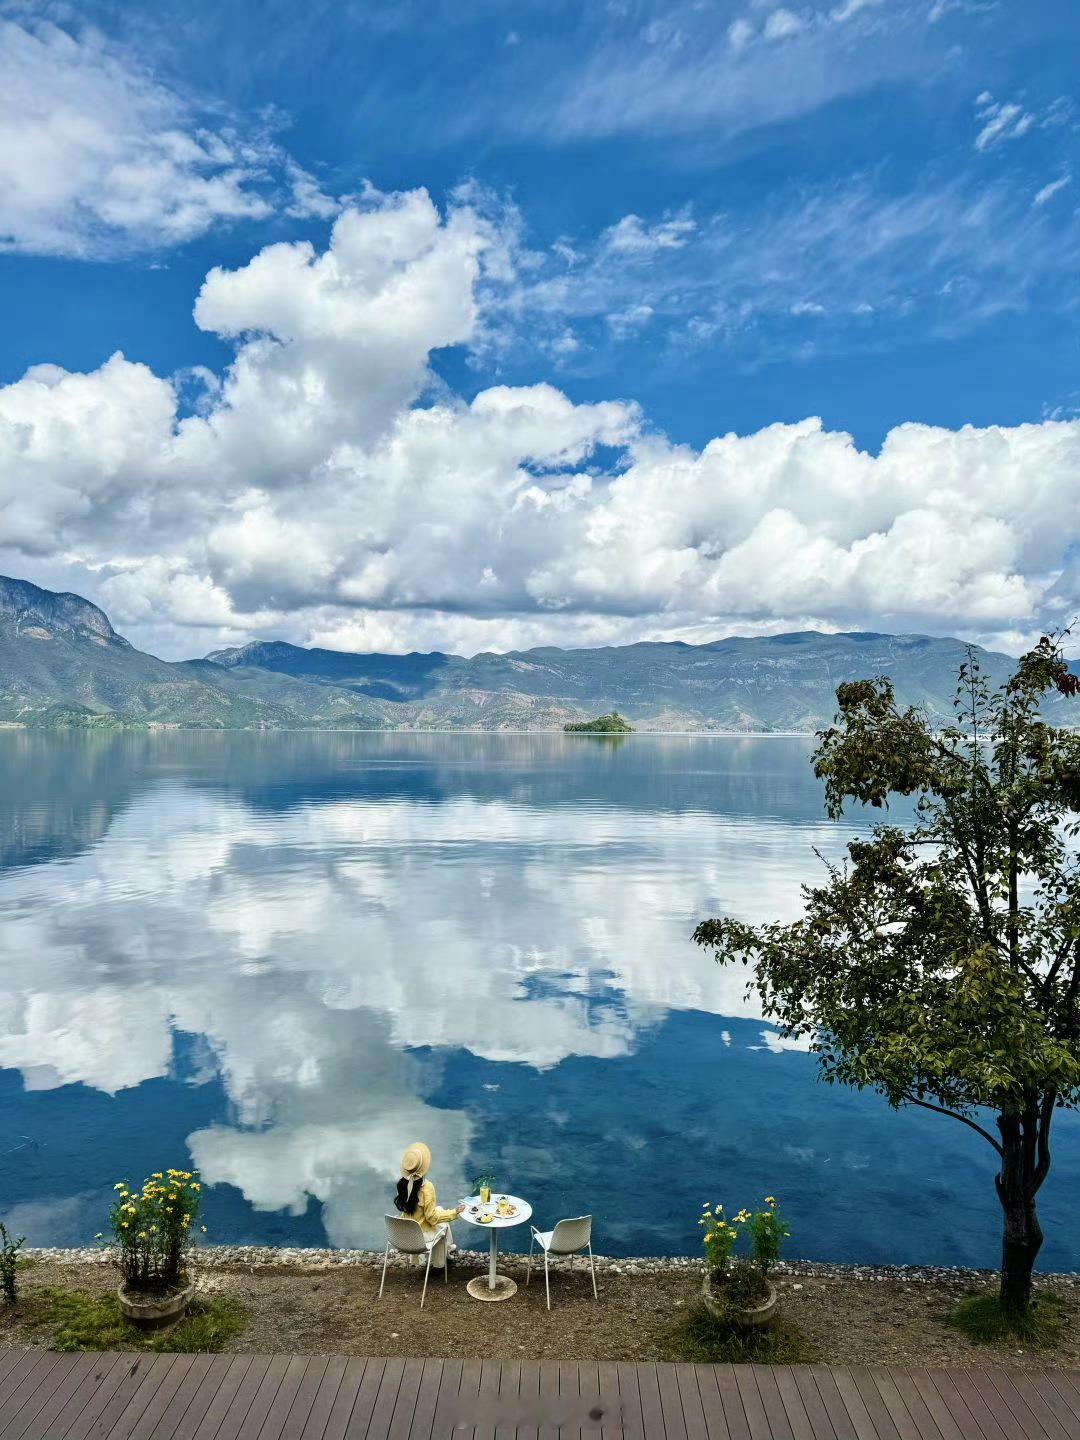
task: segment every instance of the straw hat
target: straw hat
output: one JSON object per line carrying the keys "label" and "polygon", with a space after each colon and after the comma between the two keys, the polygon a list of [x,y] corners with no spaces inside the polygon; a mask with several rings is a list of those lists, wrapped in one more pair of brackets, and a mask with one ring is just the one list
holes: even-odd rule
{"label": "straw hat", "polygon": [[422,1142],[415,1142],[406,1149],[401,1159],[401,1174],[405,1179],[412,1180],[423,1178],[430,1168],[432,1158],[430,1148]]}

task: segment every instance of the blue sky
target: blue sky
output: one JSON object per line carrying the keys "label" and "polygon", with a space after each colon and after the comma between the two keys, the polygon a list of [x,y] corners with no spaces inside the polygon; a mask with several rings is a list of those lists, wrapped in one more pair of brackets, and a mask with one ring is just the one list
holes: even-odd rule
{"label": "blue sky", "polygon": [[[93,373],[117,350],[175,388],[174,426],[208,400],[252,332],[295,343],[256,314],[242,331],[193,324],[192,303],[213,266],[238,275],[263,248],[281,241],[325,251],[340,211],[424,186],[440,217],[465,208],[485,233],[483,270],[470,284],[478,316],[426,349],[425,381],[394,395],[399,406],[465,405],[493,387],[553,386],[577,407],[632,402],[635,433],[591,434],[570,451],[518,454],[515,470],[581,469],[592,475],[592,503],[640,459],[651,436],[699,451],[712,437],[820,418],[824,435],[846,435],[871,456],[907,421],[942,429],[1072,423],[1080,412],[1077,312],[1080,9],[1064,0],[1012,6],[990,0],[693,0],[689,3],[350,3],[209,5],[0,5],[0,181],[1,384],[14,385],[30,365]],[[370,558],[400,547],[384,526],[361,555],[333,556],[322,589],[305,594],[268,564],[237,580],[206,535],[253,490],[282,493],[252,472],[221,494],[184,545],[102,546],[143,483],[142,510],[158,505],[158,460],[118,498],[104,475],[78,492],[94,494],[95,526],[77,504],[0,531],[2,563],[49,584],[68,573],[112,603],[129,629],[173,652],[227,636],[273,633],[337,643],[494,643],[777,627],[792,622],[946,628],[1014,644],[1071,600],[1072,514],[1060,511],[1060,478],[1077,457],[1072,432],[1043,431],[1037,450],[1057,512],[1057,554],[1028,534],[989,547],[907,609],[893,596],[877,616],[868,586],[816,604],[811,586],[732,606],[732,584],[701,572],[690,604],[684,562],[653,555],[623,587],[640,598],[616,604],[601,585],[552,580],[560,558],[495,549],[475,575],[500,578],[495,604],[408,577],[374,584]],[[835,535],[836,487],[822,498],[821,521],[777,501],[775,472],[757,487],[772,498],[736,536],[697,516],[668,550],[707,559],[742,546],[780,508],[849,556],[916,510],[904,481],[880,477],[894,498],[857,533]],[[218,591],[203,637],[169,595],[179,585]],[[7,478],[20,516],[31,481],[16,450]],[[973,489],[978,524],[1004,525],[1017,496],[986,508]],[[151,561],[172,567],[169,580],[135,586],[131,576]],[[307,455],[292,498],[302,511],[315,497]],[[992,602],[974,581],[980,568],[1000,576]],[[488,615],[489,629],[454,625],[458,614]],[[341,445],[375,441],[342,431],[317,464]],[[202,506],[207,484],[184,472]],[[275,499],[274,524],[293,523]],[[10,399],[11,425],[27,397]]]}

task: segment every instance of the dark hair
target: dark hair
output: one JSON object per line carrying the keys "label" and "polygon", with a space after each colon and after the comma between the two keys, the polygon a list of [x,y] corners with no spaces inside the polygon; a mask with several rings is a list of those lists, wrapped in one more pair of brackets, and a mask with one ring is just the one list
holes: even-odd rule
{"label": "dark hair", "polygon": [[394,1203],[398,1211],[410,1216],[414,1214],[417,1207],[419,1194],[423,1184],[423,1177],[411,1181],[403,1177],[398,1179]]}

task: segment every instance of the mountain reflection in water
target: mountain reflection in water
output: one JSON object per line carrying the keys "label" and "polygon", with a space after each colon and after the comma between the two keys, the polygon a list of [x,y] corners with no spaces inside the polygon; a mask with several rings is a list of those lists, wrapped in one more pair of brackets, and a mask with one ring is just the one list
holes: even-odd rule
{"label": "mountain reflection in water", "polygon": [[[792,1252],[818,1258],[994,1264],[998,1226],[988,1146],[936,1116],[890,1114],[879,1100],[817,1085],[813,1059],[779,1039],[746,996],[745,975],[718,969],[689,939],[698,918],[728,912],[753,920],[796,916],[801,884],[867,820],[828,824],[802,739],[633,736],[616,746],[564,735],[162,733],[94,736],[0,733],[0,1103],[0,1210],[33,1243],[84,1243],[101,1227],[111,1181],[192,1158],[210,1185],[206,1218],[214,1239],[350,1246],[376,1244],[403,1144],[420,1137],[433,1146],[440,1196],[452,1200],[483,1167],[529,1198],[543,1219],[595,1209],[598,1249],[621,1253],[687,1252],[699,1244],[695,1218],[705,1197],[742,1206],[769,1192],[782,1196],[795,1233]],[[1065,1230],[1067,1199],[1080,1182],[1080,1126],[1063,1116],[1045,1202],[1045,1268],[1080,1266],[1080,1242]]]}

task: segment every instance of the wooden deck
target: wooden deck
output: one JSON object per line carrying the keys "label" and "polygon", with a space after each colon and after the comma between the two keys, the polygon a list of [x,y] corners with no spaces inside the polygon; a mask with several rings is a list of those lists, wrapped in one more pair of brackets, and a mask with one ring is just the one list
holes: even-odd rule
{"label": "wooden deck", "polygon": [[1080,1372],[1013,1373],[991,1368],[947,1371],[860,1368],[368,1359],[337,1356],[61,1354],[40,1350],[0,1350],[0,1440],[466,1440],[747,1440],[1080,1440]]}

